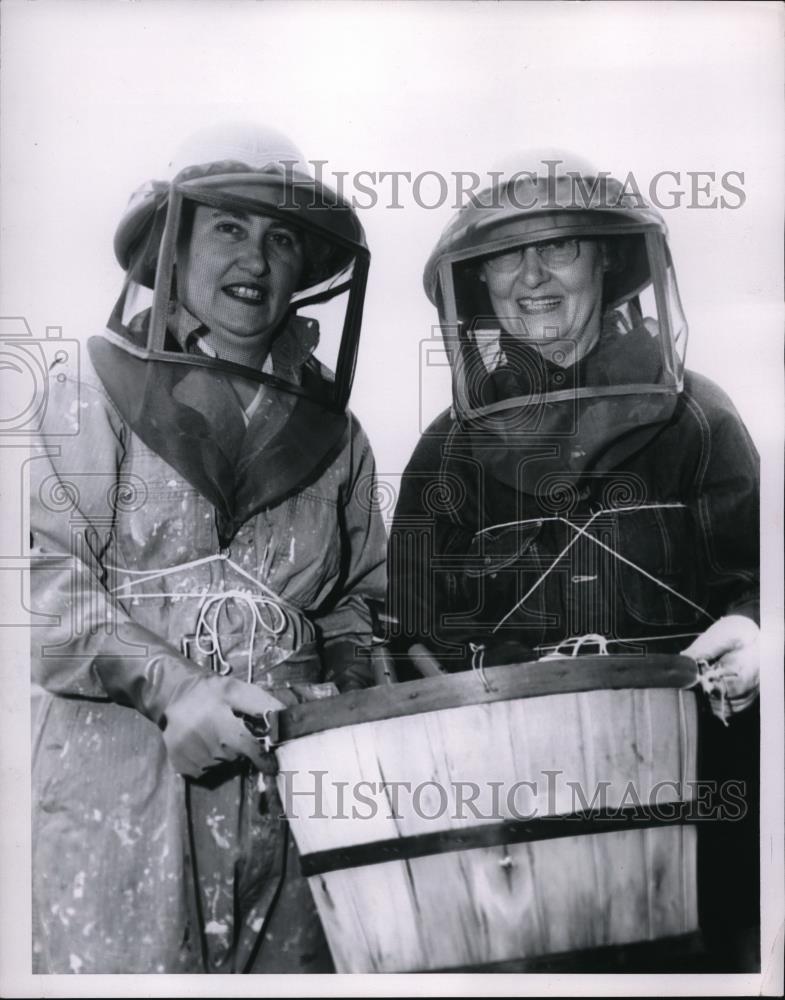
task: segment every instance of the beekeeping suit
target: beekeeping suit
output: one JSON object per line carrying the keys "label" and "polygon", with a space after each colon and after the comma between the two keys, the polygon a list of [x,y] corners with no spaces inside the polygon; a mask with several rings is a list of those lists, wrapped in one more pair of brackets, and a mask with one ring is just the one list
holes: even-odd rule
{"label": "beekeeping suit", "polygon": [[127,279],[106,331],[91,339],[78,380],[50,371],[50,408],[71,431],[52,449],[45,442],[31,464],[32,602],[45,624],[33,630],[33,677],[44,690],[35,732],[33,877],[37,968],[47,973],[329,971],[329,954],[281,816],[272,755],[262,751],[239,716],[259,717],[287,702],[368,683],[362,649],[370,640],[369,602],[383,596],[385,539],[382,524],[370,501],[374,464],[368,441],[347,405],[357,347],[368,255],[361,226],[351,207],[308,177],[300,152],[279,133],[243,127],[211,129],[186,143],[171,167],[172,182],[151,182],[136,194],[116,233],[115,249]]}

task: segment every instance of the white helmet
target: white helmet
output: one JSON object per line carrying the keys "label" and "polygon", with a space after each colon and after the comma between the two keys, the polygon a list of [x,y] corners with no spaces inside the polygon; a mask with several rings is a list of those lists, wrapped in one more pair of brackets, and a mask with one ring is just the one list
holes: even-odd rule
{"label": "white helmet", "polygon": [[[134,195],[115,235],[115,253],[127,274],[123,290],[102,336],[90,338],[87,350],[116,407],[147,446],[165,458],[215,505],[222,540],[230,539],[243,521],[264,507],[277,503],[319,475],[339,447],[347,428],[346,407],[352,385],[370,255],[359,218],[347,202],[308,175],[301,152],[279,131],[252,126],[222,126],[199,132],[182,145],[171,161],[172,180],[148,182]],[[267,400],[254,412],[266,422],[246,436],[243,420],[230,421],[234,385]]]}
{"label": "white helmet", "polygon": [[[600,460],[609,464],[636,447],[670,416],[683,385],[683,361],[687,335],[662,216],[612,176],[559,154],[522,154],[497,182],[475,196],[447,225],[424,267],[424,291],[437,308],[453,374],[453,402],[457,417],[481,427],[485,452],[497,441],[498,464],[511,467],[509,450],[536,442],[552,444],[553,464],[579,471]],[[578,285],[582,269],[596,303],[584,309]],[[526,274],[529,267],[541,269],[530,282]],[[590,273],[589,260],[600,261]]]}

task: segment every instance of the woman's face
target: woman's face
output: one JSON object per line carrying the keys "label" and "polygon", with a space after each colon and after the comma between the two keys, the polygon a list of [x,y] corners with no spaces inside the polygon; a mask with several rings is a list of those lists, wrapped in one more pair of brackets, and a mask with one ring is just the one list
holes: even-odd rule
{"label": "woman's face", "polygon": [[177,259],[178,293],[185,307],[210,330],[225,331],[241,338],[268,338],[274,333],[287,312],[291,297],[298,285],[305,262],[302,237],[293,227],[274,218],[198,205],[195,209],[190,241],[179,250]]}
{"label": "woman's face", "polygon": [[[574,363],[590,351],[599,337],[603,276],[605,266],[603,245],[593,240],[551,240],[546,243],[530,245],[483,262],[481,278],[486,284],[494,312],[504,330],[511,336],[536,348],[547,358],[563,366]],[[570,244],[574,248],[577,243],[577,254],[568,264],[562,261],[570,256]]]}

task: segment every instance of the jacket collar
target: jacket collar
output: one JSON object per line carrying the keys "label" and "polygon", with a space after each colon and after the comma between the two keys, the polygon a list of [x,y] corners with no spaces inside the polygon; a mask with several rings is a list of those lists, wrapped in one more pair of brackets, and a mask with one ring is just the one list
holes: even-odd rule
{"label": "jacket collar", "polygon": [[[255,357],[252,350],[244,359],[226,358],[224,360],[234,360],[297,384],[301,383],[301,369],[313,354],[319,342],[319,326],[317,321],[291,313],[281,331],[276,337],[266,358]],[[175,303],[167,327],[178,346],[186,353],[199,353],[215,359],[221,356],[220,336],[208,329],[181,303]]]}

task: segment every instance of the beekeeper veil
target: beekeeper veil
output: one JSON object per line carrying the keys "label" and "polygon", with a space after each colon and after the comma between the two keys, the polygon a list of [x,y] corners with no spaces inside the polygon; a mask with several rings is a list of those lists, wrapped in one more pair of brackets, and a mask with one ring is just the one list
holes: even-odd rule
{"label": "beekeeper veil", "polygon": [[216,508],[223,538],[228,538],[255,512],[282,500],[320,474],[341,444],[356,358],[369,256],[361,223],[348,203],[310,176],[302,154],[285,135],[271,129],[232,124],[199,132],[182,146],[169,166],[170,181],[150,181],[135,193],[115,235],[115,252],[127,278],[104,335],[89,342],[91,357],[115,404],[142,440],[182,473]]}
{"label": "beekeeper veil", "polygon": [[437,308],[452,370],[454,411],[476,440],[483,464],[493,477],[530,493],[549,471],[607,470],[644,445],[670,418],[683,385],[683,363],[687,332],[678,295],[664,220],[633,188],[565,153],[518,155],[507,168],[492,175],[496,182],[474,197],[446,227],[425,267],[425,291]]}

